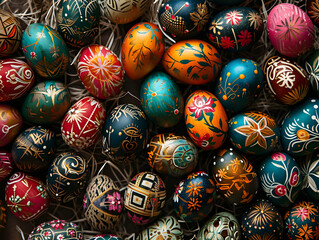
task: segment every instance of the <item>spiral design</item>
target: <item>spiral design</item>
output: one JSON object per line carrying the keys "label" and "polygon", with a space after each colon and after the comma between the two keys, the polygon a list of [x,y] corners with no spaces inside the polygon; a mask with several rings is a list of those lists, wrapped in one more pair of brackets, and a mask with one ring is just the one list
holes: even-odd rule
{"label": "spiral design", "polygon": [[13,174],[10,178],[7,183],[7,185],[11,185],[21,181],[21,180],[25,178],[25,174],[22,172],[17,172]]}

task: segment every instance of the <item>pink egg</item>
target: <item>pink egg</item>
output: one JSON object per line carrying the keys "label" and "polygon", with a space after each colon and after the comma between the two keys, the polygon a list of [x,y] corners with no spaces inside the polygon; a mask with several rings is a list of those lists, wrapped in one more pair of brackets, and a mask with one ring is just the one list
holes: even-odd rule
{"label": "pink egg", "polygon": [[289,57],[296,57],[301,55],[308,51],[312,46],[314,40],[315,32],[313,24],[310,18],[303,10],[296,6],[292,4],[286,3],[282,3],[274,7],[270,12],[268,16],[267,25],[267,29],[270,41],[276,50],[283,55]]}

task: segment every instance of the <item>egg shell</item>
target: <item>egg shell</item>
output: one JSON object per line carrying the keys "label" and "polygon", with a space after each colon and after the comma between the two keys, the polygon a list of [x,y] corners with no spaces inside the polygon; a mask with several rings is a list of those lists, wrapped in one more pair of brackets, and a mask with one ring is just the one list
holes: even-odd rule
{"label": "egg shell", "polygon": [[39,23],[33,23],[26,28],[23,34],[21,42],[22,49],[28,63],[41,77],[48,78],[62,78],[66,71],[69,64],[69,54],[68,49],[61,35],[50,27],[46,25]]}
{"label": "egg shell", "polygon": [[306,12],[307,14],[315,25],[318,27],[319,27],[319,16],[318,18],[319,12],[319,4],[318,0],[308,0],[306,3],[306,8],[307,12]]}
{"label": "egg shell", "polygon": [[216,79],[221,69],[221,64],[222,60],[217,50],[213,46],[208,43],[204,41],[195,39],[191,39],[178,42],[174,44],[166,50],[163,56],[162,60],[162,64],[167,73],[171,75],[174,78],[184,83],[188,84],[199,85],[208,83]]}
{"label": "egg shell", "polygon": [[55,81],[45,81],[39,83],[33,87],[31,91],[27,95],[22,105],[21,112],[24,119],[34,124],[46,124],[58,121],[62,118],[69,108],[71,103],[71,97],[68,89],[66,85],[61,82]]}
{"label": "egg shell", "polygon": [[306,71],[300,66],[295,62],[289,60],[279,56],[273,56],[266,60],[264,67],[264,73],[266,77],[267,83],[269,87],[271,92],[277,101],[283,104],[289,105],[293,105],[305,98],[308,92],[310,83]]}
{"label": "egg shell", "polygon": [[214,155],[210,161],[210,174],[213,178],[215,182],[218,192],[223,195],[227,202],[233,205],[241,205],[246,204],[252,201],[254,197],[257,193],[258,187],[258,179],[257,174],[250,162],[242,155],[238,152],[230,148],[221,150],[215,155]]}
{"label": "egg shell", "polygon": [[89,239],[90,240],[121,240],[123,239],[113,234],[101,234],[103,235],[99,235]]}
{"label": "egg shell", "polygon": [[319,234],[317,230],[319,227],[319,207],[311,202],[302,201],[294,205],[291,209],[287,211],[284,218],[286,234],[285,238],[293,240],[301,239],[305,239],[314,240],[319,238]]}
{"label": "egg shell", "polygon": [[46,190],[45,185],[42,181],[37,178],[25,173],[21,172],[16,172],[11,176],[7,182],[5,190],[5,199],[7,206],[13,214],[18,218],[24,221],[30,221],[35,219],[39,217],[44,213],[45,213],[49,206],[50,200]]}
{"label": "egg shell", "polygon": [[6,208],[4,202],[0,200],[0,229],[6,228],[7,221],[7,217]]}
{"label": "egg shell", "polygon": [[129,183],[125,193],[124,202],[125,207],[129,218],[134,224],[139,225],[144,225],[148,223],[152,220],[159,215],[164,207],[166,199],[166,189],[165,185],[163,181],[159,176],[154,173],[150,172],[142,172],[134,176]]}
{"label": "egg shell", "polygon": [[104,123],[106,116],[106,112],[102,104],[98,99],[91,97],[84,97],[76,102],[68,111],[64,117],[61,126],[61,134],[64,141],[71,147],[79,149],[84,149],[89,147],[96,143],[101,135],[101,129]]}
{"label": "egg shell", "polygon": [[217,235],[220,240],[225,240],[229,239],[236,240],[240,240],[241,238],[241,232],[239,223],[235,216],[234,217],[231,213],[225,212],[219,212],[213,216],[206,222],[204,226],[201,227],[199,232],[197,236],[197,240],[201,240],[212,239],[217,237]]}
{"label": "egg shell", "polygon": [[209,1],[220,6],[225,6],[241,4],[242,3],[246,1],[244,0],[211,0]]}
{"label": "egg shell", "polygon": [[295,5],[288,3],[281,3],[272,8],[272,9],[268,15],[267,22],[267,29],[269,38],[271,43],[276,50],[281,54],[285,56],[293,58],[301,55],[308,51],[312,47],[314,39],[315,34],[315,30],[312,22],[308,15],[300,8]]}
{"label": "egg shell", "polygon": [[281,129],[281,141],[284,151],[293,156],[304,156],[313,153],[317,149],[319,149],[319,112],[318,108],[319,104],[319,99],[308,99],[300,105],[290,111],[286,116],[282,124]]}
{"label": "egg shell", "polygon": [[13,166],[13,161],[11,152],[5,149],[0,149],[0,182],[1,182],[10,175],[13,169],[14,165]]}
{"label": "egg shell", "polygon": [[29,235],[27,240],[43,240],[41,239],[58,240],[62,239],[65,240],[81,240],[82,238],[82,234],[80,228],[75,224],[71,222],[67,222],[64,220],[53,220],[49,222],[45,222],[36,227]]}
{"label": "egg shell", "polygon": [[228,119],[225,111],[222,105],[218,99],[211,93],[207,91],[201,90],[197,90],[190,95],[186,101],[184,114],[186,126],[189,135],[194,143],[198,146],[205,150],[211,150],[219,148],[224,142],[226,138],[228,130],[228,125],[227,123]]}
{"label": "egg shell", "polygon": [[57,20],[57,29],[67,44],[73,47],[79,48],[84,46],[88,44],[93,41],[94,37],[98,34],[99,30],[98,28],[100,16],[100,7],[97,0],[65,0],[60,2],[60,4],[58,8],[56,20]]}
{"label": "egg shell", "polygon": [[186,222],[193,222],[200,221],[208,216],[212,210],[214,205],[215,191],[215,186],[213,181],[206,172],[194,172],[190,174],[183,180],[179,184],[175,191],[173,198],[173,203],[174,209],[178,217]]}
{"label": "egg shell", "polygon": [[30,89],[33,85],[35,81],[35,77],[32,68],[28,64],[23,61],[16,59],[11,58],[7,59],[0,60],[0,102],[11,101],[19,98],[25,95]]}
{"label": "egg shell", "polygon": [[171,127],[175,126],[179,122],[183,115],[184,109],[184,101],[183,96],[178,86],[170,76],[163,72],[156,72],[149,75],[144,81],[141,86],[140,91],[141,105],[148,118],[154,122],[157,126],[164,127]]}
{"label": "egg shell", "polygon": [[107,117],[105,123],[104,128],[102,132],[103,150],[109,157],[115,161],[119,161],[132,160],[142,152],[146,147],[148,140],[148,126],[145,114],[140,108],[135,105],[131,104],[123,104],[114,108]]}
{"label": "egg shell", "polygon": [[180,224],[176,218],[172,216],[166,216],[158,220],[151,225],[149,226],[141,232],[139,234],[136,239],[137,240],[144,240],[161,239],[180,240],[184,239],[183,230]]}
{"label": "egg shell", "polygon": [[311,156],[313,157],[308,157],[303,161],[299,164],[301,164],[300,169],[303,180],[302,187],[302,191],[311,201],[315,202],[319,201],[319,174],[318,170],[319,166],[319,153],[315,153]]}
{"label": "egg shell", "polygon": [[305,69],[308,74],[309,79],[312,89],[316,96],[317,97],[319,97],[319,49],[317,49],[308,56],[305,61]]}
{"label": "egg shell", "polygon": [[253,103],[259,94],[263,86],[263,74],[262,70],[255,61],[248,59],[239,59],[239,58],[231,61],[223,68],[218,81],[216,85],[214,93],[223,106],[226,111],[231,114],[239,112],[243,110]]}
{"label": "egg shell", "polygon": [[242,51],[251,49],[255,43],[259,40],[262,34],[264,27],[262,18],[258,11],[248,7],[233,7],[220,12],[211,18],[208,29],[207,33],[210,41],[214,46],[227,51],[234,52]]}
{"label": "egg shell", "polygon": [[54,159],[52,163],[49,167],[47,177],[47,186],[50,197],[56,201],[65,203],[77,198],[83,193],[86,187],[86,183],[88,179],[88,165],[86,159],[74,153],[70,152],[65,152],[60,154]]}
{"label": "egg shell", "polygon": [[147,22],[142,22],[134,25],[126,34],[123,41],[121,52],[121,59],[126,75],[132,80],[138,80],[144,77],[152,71],[157,65],[160,61],[165,49],[164,37],[157,25]]}
{"label": "egg shell", "polygon": [[256,203],[249,208],[242,216],[241,224],[242,234],[245,239],[265,239],[278,240],[282,239],[284,225],[283,224],[283,220],[280,213],[276,207],[271,203],[267,200],[263,199],[259,199]]}
{"label": "egg shell", "polygon": [[22,36],[22,31],[19,23],[17,19],[9,12],[5,10],[1,9],[0,10],[0,19],[2,27],[1,28],[0,33],[2,40],[0,44],[0,58],[8,57],[9,56],[16,52],[20,44]]}
{"label": "egg shell", "polygon": [[270,115],[260,112],[244,112],[236,115],[229,120],[229,135],[231,143],[238,149],[243,152],[249,154],[260,155],[265,154],[273,150],[277,144],[279,140],[280,134],[280,130],[275,121]]}
{"label": "egg shell", "polygon": [[98,231],[103,232],[113,231],[114,229],[121,219],[123,207],[123,200],[119,189],[114,183],[112,179],[105,175],[97,175],[92,179],[88,185],[84,198],[84,214],[87,220],[90,225],[94,229]]}

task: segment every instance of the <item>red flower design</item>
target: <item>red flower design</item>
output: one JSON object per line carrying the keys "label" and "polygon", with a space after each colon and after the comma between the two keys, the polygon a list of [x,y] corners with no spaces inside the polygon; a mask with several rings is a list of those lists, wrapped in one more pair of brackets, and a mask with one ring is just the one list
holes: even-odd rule
{"label": "red flower design", "polygon": [[196,119],[200,117],[203,111],[206,113],[210,112],[214,112],[215,110],[211,105],[213,104],[213,100],[212,97],[208,97],[210,98],[206,101],[206,100],[205,96],[200,96],[198,95],[194,97],[194,100],[188,108],[191,113],[195,112],[195,117]]}
{"label": "red flower design", "polygon": [[273,160],[278,161],[285,161],[286,160],[286,156],[283,154],[279,152],[272,154],[271,157]]}
{"label": "red flower design", "polygon": [[36,53],[35,52],[31,52],[31,59],[34,59],[36,57]]}
{"label": "red flower design", "polygon": [[297,172],[293,172],[290,178],[289,182],[291,186],[295,186],[298,182],[299,181],[299,177]]}
{"label": "red flower design", "polygon": [[194,141],[198,143],[199,145],[205,149],[207,148],[207,150],[210,146],[209,145],[209,137],[210,137],[208,133],[207,132],[204,136],[200,137],[196,137],[195,133],[193,136],[194,137]]}
{"label": "red flower design", "polygon": [[71,235],[69,236],[73,237],[75,233],[75,230],[71,229],[68,231],[68,235]]}
{"label": "red flower design", "polygon": [[280,197],[285,195],[287,191],[286,187],[283,185],[278,185],[275,189],[275,193],[277,196],[281,196]]}
{"label": "red flower design", "polygon": [[240,31],[240,33],[238,36],[239,39],[238,40],[239,44],[240,42],[242,47],[243,46],[247,45],[247,46],[251,43],[252,39],[252,36],[251,31],[250,33],[247,29],[244,31]]}
{"label": "red flower design", "polygon": [[226,36],[225,37],[221,37],[221,44],[220,44],[223,49],[234,48],[235,44],[233,40],[231,40],[231,38]]}
{"label": "red flower design", "polygon": [[209,33],[209,35],[208,35],[210,40],[213,42],[215,42],[215,36],[214,38],[213,34]]}
{"label": "red flower design", "polygon": [[243,14],[237,11],[231,11],[227,13],[225,18],[226,18],[227,21],[226,22],[227,24],[230,23],[233,25],[238,25],[241,21],[243,17]]}

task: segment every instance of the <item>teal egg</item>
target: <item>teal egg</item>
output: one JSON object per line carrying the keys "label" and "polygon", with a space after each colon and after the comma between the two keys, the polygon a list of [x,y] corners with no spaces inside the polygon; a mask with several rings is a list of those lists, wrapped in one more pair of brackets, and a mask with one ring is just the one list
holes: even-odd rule
{"label": "teal egg", "polygon": [[222,70],[219,80],[216,85],[214,94],[222,104],[224,108],[227,112],[231,114],[236,113],[241,111],[253,103],[258,95],[263,86],[263,72],[262,70],[255,61],[247,59],[238,58],[229,62]]}
{"label": "teal egg", "polygon": [[69,53],[66,45],[61,35],[50,27],[46,25],[39,23],[33,23],[26,28],[23,34],[21,44],[24,54],[29,64],[41,77],[48,78],[57,78],[62,77],[65,73],[69,64]]}
{"label": "teal egg", "polygon": [[111,234],[102,234],[100,235],[99,235],[89,239],[90,240],[121,240],[123,239],[115,235]]}
{"label": "teal egg", "polygon": [[178,86],[174,81],[168,74],[161,72],[156,72],[149,75],[142,84],[140,92],[141,102],[142,108],[148,117],[157,125],[161,127],[173,127],[179,122],[183,115],[184,109],[184,102],[182,94]]}
{"label": "teal egg", "polygon": [[319,201],[319,153],[315,153],[311,158],[308,158],[301,163],[301,171],[303,179],[303,184],[302,188],[303,188],[302,192],[312,201],[317,202]]}
{"label": "teal egg", "polygon": [[310,55],[309,55],[305,61],[305,69],[307,72],[309,76],[309,80],[313,91],[316,95],[318,98],[319,96],[319,49],[318,49],[315,51]]}
{"label": "teal egg", "polygon": [[292,110],[285,118],[282,124],[281,131],[281,140],[284,151],[294,156],[302,156],[313,153],[317,149],[319,148],[319,109],[318,111],[319,103],[319,99],[309,99],[297,107]]}
{"label": "teal egg", "polygon": [[29,92],[24,101],[22,105],[21,112],[23,117],[28,121],[35,124],[42,124],[51,123],[56,121],[63,117],[66,112],[70,106],[71,98],[67,86],[60,82],[56,81],[45,81],[40,83],[39,83]]}
{"label": "teal egg", "polygon": [[67,44],[73,47],[79,48],[87,45],[92,42],[94,38],[98,33],[99,30],[98,27],[100,15],[100,7],[97,0],[64,0],[60,3],[57,15],[58,31],[64,39]]}

